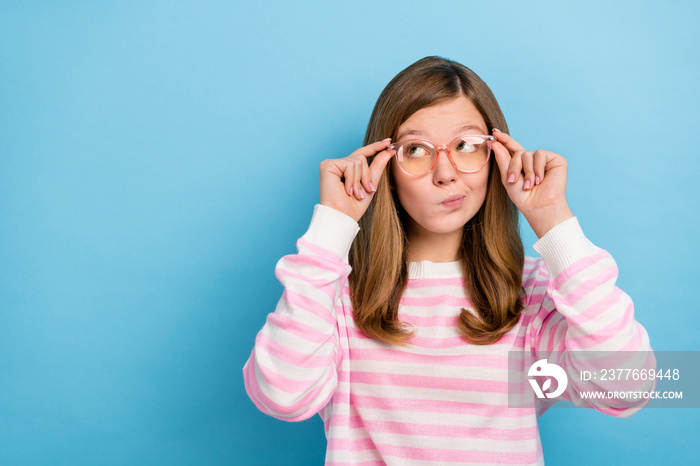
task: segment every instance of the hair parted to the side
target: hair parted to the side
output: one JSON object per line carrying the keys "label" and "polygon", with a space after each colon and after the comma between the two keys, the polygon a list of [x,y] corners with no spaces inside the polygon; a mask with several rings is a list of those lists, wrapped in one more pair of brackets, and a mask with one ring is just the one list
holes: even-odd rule
{"label": "hair parted to the side", "polygon": [[[469,343],[483,345],[496,342],[517,323],[524,305],[521,301],[524,252],[518,226],[518,210],[512,202],[500,180],[500,173],[493,154],[489,163],[490,170],[486,198],[481,208],[464,227],[463,241],[459,251],[466,292],[473,305],[475,314],[463,307],[458,324],[460,332]],[[408,281],[407,237],[405,227],[405,212],[390,185],[391,163],[382,175],[371,203],[359,222],[360,230],[351,247],[349,259],[352,269],[348,279],[355,323],[367,336],[405,347],[412,333],[410,327],[398,320],[399,301]],[[389,137],[396,139],[399,126],[418,110],[447,101],[462,95],[468,98],[480,112],[490,133],[494,127],[508,133],[506,121],[491,90],[473,71],[457,62],[436,56],[430,56],[417,61],[396,75],[380,94],[370,118],[363,145]]]}

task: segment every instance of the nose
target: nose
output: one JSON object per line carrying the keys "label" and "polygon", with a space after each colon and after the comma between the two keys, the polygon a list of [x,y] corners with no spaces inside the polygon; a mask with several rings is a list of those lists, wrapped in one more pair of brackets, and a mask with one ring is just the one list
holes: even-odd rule
{"label": "nose", "polygon": [[[447,147],[438,147],[436,156],[437,158],[433,172],[434,183],[440,185],[446,185],[455,181],[457,176],[457,170],[452,164],[448,156]],[[442,157],[440,153],[444,153]]]}

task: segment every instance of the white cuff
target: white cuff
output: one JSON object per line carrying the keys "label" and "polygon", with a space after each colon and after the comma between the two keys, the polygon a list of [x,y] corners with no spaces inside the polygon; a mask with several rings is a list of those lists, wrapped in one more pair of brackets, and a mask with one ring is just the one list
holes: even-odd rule
{"label": "white cuff", "polygon": [[551,280],[553,279],[562,271],[580,259],[597,253],[600,249],[589,241],[585,236],[578,222],[577,217],[571,217],[550,229],[544,236],[534,243],[533,249],[542,256],[549,272]]}
{"label": "white cuff", "polygon": [[338,255],[347,263],[349,251],[353,241],[360,229],[358,223],[351,217],[333,208],[320,204],[316,204],[309,228],[304,236],[307,241],[324,248]]}

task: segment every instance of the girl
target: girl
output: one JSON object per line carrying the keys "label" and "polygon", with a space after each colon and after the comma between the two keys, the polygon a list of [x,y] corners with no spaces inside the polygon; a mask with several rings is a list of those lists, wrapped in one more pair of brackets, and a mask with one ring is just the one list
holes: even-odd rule
{"label": "girl", "polygon": [[[253,403],[265,413],[287,421],[301,421],[319,412],[324,421],[327,440],[326,464],[544,464],[536,418],[550,405],[511,409],[508,405],[508,351],[518,351],[544,358],[552,355],[567,372],[582,369],[554,352],[566,350],[650,351],[647,332],[634,318],[631,298],[614,285],[618,273],[612,256],[587,240],[566,202],[567,161],[562,156],[546,150],[528,151],[508,135],[508,128],[497,101],[485,83],[469,69],[454,61],[426,56],[399,73],[382,92],[371,115],[363,147],[344,158],[324,160],[320,166],[320,204],[316,205],[308,231],[297,242],[298,253],[281,258],[275,272],[285,290],[275,312],[269,315],[243,371],[246,389]],[[573,383],[561,397],[618,417],[628,417],[642,407],[621,402],[585,403]],[[518,209],[540,239],[533,246],[542,258],[525,257],[518,227]]]}

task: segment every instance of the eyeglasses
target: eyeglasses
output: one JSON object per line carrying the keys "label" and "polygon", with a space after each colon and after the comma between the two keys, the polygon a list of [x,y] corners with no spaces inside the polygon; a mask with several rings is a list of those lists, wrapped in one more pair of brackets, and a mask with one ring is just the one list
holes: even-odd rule
{"label": "eyeglasses", "polygon": [[393,144],[388,147],[395,151],[399,167],[408,175],[420,176],[432,171],[437,162],[438,154],[442,150],[446,151],[449,160],[456,169],[465,173],[474,173],[480,171],[488,162],[491,152],[491,143],[496,141],[496,137],[485,135],[464,135],[453,140],[450,144],[441,146],[435,144],[428,140],[410,140]]}

